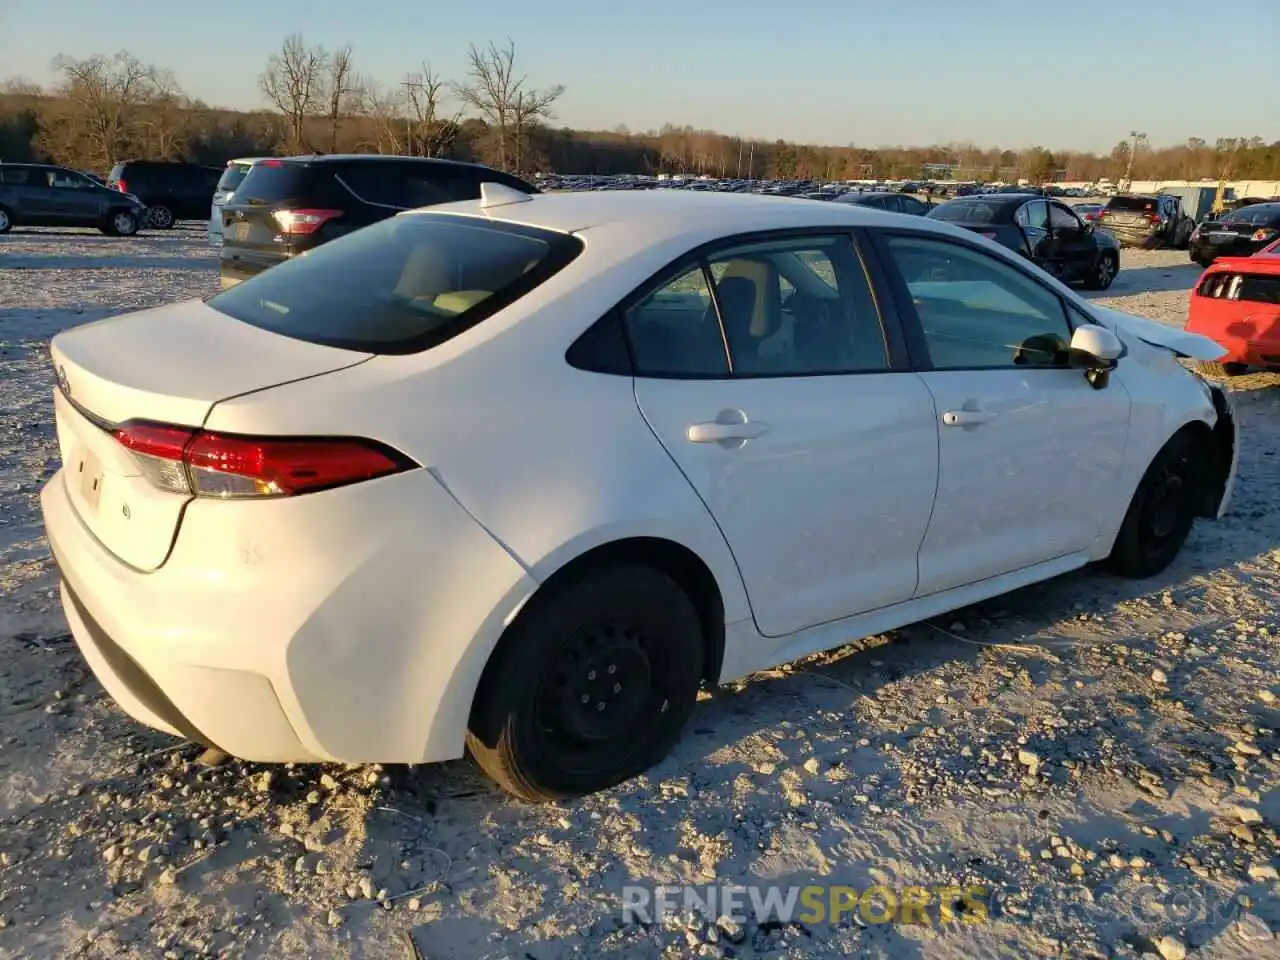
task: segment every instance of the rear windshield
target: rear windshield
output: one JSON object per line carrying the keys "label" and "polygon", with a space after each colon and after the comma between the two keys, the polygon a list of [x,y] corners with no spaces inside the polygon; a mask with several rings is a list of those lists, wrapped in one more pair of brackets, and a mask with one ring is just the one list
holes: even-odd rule
{"label": "rear windshield", "polygon": [[1280,219],[1280,204],[1262,204],[1245,207],[1231,213],[1228,217],[1233,223],[1267,224]]}
{"label": "rear windshield", "polygon": [[220,177],[216,186],[216,190],[229,192],[237,189],[253,166],[247,163],[233,163],[228,165]]}
{"label": "rear windshield", "polygon": [[298,198],[301,194],[310,168],[303,164],[274,161],[266,161],[252,166],[236,189],[238,203],[259,204],[271,204]]}
{"label": "rear windshield", "polygon": [[570,235],[477,219],[416,214],[389,218],[270,268],[206,301],[209,306],[245,323],[300,340],[359,351],[387,354],[416,353],[449,339],[529,292],[571,262],[583,250],[581,241]]}
{"label": "rear windshield", "polygon": [[995,222],[996,213],[1001,205],[977,201],[952,201],[934,208],[928,216],[932,218],[945,221],[975,224],[982,224]]}
{"label": "rear windshield", "polygon": [[1132,212],[1146,212],[1155,210],[1156,204],[1155,199],[1140,197],[1115,197],[1110,199],[1106,208],[1111,211]]}

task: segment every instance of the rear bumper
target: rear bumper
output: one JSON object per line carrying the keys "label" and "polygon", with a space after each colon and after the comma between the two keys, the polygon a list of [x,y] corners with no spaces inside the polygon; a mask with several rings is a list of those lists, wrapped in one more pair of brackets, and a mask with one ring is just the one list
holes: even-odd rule
{"label": "rear bumper", "polygon": [[1149,229],[1116,226],[1106,223],[1101,223],[1099,228],[1111,233],[1123,247],[1131,247],[1152,248],[1163,244],[1163,239],[1159,232]]}
{"label": "rear bumper", "polygon": [[60,470],[40,494],[48,538],[61,573],[63,607],[76,643],[105,689],[129,715],[149,726],[255,761],[426,762],[462,756],[470,705],[481,671],[508,618],[533,591],[533,580],[424,471],[273,503],[195,501],[190,505],[172,554],[162,568],[147,574],[122,564],[98,542],[75,514]]}
{"label": "rear bumper", "polygon": [[1190,243],[1189,250],[1192,260],[1205,261],[1223,257],[1247,257],[1255,254],[1271,242],[1253,242],[1246,237],[1242,236],[1238,239],[1225,243],[1212,243],[1203,238],[1197,238]]}

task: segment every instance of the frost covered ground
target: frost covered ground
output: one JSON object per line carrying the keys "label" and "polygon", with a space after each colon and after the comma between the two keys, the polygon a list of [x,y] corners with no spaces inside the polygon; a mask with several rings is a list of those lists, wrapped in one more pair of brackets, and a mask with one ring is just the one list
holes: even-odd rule
{"label": "frost covered ground", "polygon": [[[422,769],[197,767],[194,750],[133,724],[85,673],[56,604],[55,576],[41,533],[36,491],[56,467],[46,347],[51,334],[102,315],[212,292],[215,262],[196,229],[117,240],[90,231],[16,231],[0,239],[0,957],[236,957],[395,958],[739,956],[932,958],[1193,956],[1218,959],[1280,956],[1277,864],[1280,815],[1280,376],[1258,375],[1234,381],[1244,444],[1235,510],[1220,524],[1201,523],[1168,575],[1135,585],[1090,570],[719,690],[702,703],[675,755],[646,777],[585,801],[533,808],[498,795],[467,761]],[[988,922],[931,924],[883,925],[845,916],[839,923],[623,923],[620,894],[626,884],[713,883],[987,887]],[[1181,252],[1129,253],[1108,303],[1179,325],[1196,271]]]}

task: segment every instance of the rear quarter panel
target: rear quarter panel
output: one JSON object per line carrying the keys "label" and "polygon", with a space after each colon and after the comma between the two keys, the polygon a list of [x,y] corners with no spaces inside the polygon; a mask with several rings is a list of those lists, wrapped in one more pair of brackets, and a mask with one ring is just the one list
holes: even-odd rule
{"label": "rear quarter panel", "polygon": [[637,258],[615,258],[605,248],[592,257],[589,250],[525,298],[450,341],[418,355],[379,357],[341,376],[327,376],[273,388],[216,404],[207,423],[211,429],[285,434],[334,433],[370,436],[400,449],[431,470],[468,513],[540,583],[586,550],[627,537],[658,537],[685,546],[705,561],[720,586],[727,621],[749,617],[744,589],[731,553],[708,511],[639,415],[631,377],[589,373],[571,368],[563,356],[576,337],[616,304],[619,298],[684,249],[654,245]]}

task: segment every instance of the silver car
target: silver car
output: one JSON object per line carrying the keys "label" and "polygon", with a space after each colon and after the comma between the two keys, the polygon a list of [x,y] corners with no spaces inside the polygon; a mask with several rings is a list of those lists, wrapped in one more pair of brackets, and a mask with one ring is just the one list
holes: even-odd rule
{"label": "silver car", "polygon": [[236,189],[254,165],[267,158],[261,157],[231,159],[227,162],[226,168],[218,182],[213,196],[208,231],[209,243],[214,246],[220,246],[222,242],[222,207],[231,200]]}

